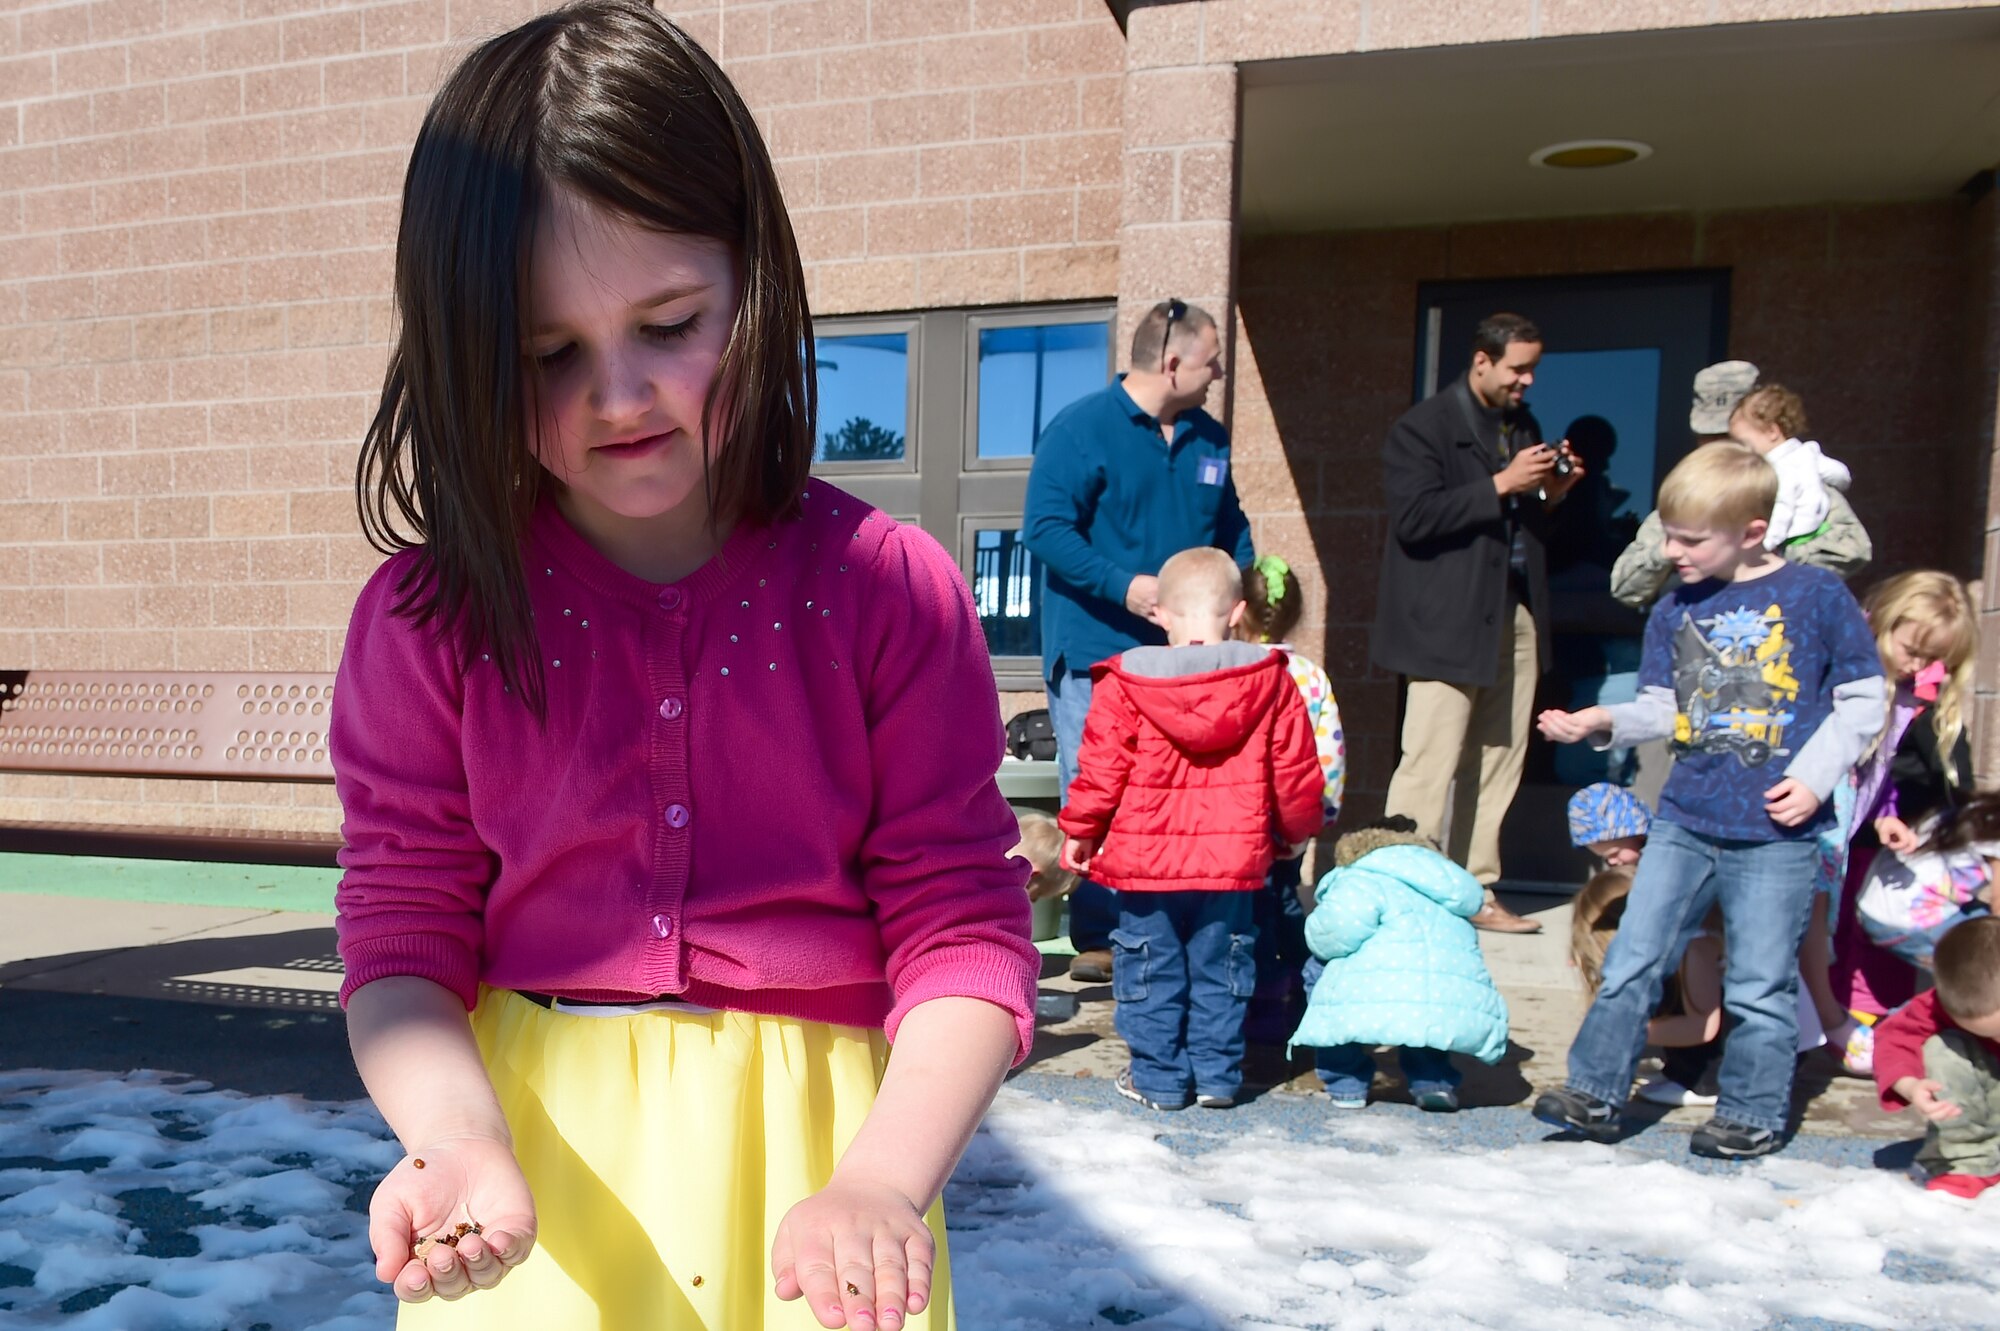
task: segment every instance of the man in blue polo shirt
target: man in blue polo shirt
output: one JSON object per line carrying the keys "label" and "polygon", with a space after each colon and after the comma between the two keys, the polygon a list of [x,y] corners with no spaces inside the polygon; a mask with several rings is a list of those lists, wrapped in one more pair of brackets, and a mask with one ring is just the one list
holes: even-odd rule
{"label": "man in blue polo shirt", "polygon": [[[1089,706],[1091,666],[1132,647],[1167,641],[1155,620],[1158,570],[1167,558],[1184,549],[1213,545],[1229,552],[1245,567],[1255,558],[1251,536],[1230,472],[1228,432],[1200,406],[1222,371],[1218,330],[1210,314],[1176,299],[1153,305],[1135,329],[1129,371],[1112,384],[1071,404],[1050,422],[1038,441],[1025,502],[1024,541],[1044,567],[1043,632],[1044,676],[1058,745],[1059,787],[1066,799]],[[1115,894],[1087,880],[1071,896],[1071,938],[1079,954],[1069,974],[1099,984],[1111,980],[1110,933],[1118,921]]]}

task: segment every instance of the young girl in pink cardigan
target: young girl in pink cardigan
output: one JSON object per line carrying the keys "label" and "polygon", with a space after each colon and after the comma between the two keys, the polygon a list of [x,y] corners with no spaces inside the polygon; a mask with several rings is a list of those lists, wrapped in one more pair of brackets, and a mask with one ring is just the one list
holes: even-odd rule
{"label": "young girl in pink cardigan", "polygon": [[750,114],[717,66],[665,18],[633,0],[593,0],[534,19],[472,51],[439,91],[412,152],[396,260],[402,331],[361,463],[363,521],[390,557],[359,596],[336,689],[331,741],[346,822],[338,911],[350,1040],[368,1088],[408,1153],[373,1194],[370,1241],[411,1327],[946,1327],[951,1319],[938,1194],[1007,1069],[1029,1047],[1037,972],[1014,819],[995,784],[1003,736],[983,633],[958,569],[934,540],[807,476],[814,449],[812,343],[801,269],[772,168]]}

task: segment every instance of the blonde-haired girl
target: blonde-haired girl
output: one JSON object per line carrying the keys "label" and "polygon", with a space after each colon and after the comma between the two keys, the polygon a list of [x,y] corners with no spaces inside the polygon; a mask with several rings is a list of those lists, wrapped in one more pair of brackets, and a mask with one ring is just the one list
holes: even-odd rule
{"label": "blonde-haired girl", "polygon": [[[1959,805],[1973,790],[1966,718],[1972,697],[1978,620],[1968,591],[1956,576],[1936,570],[1918,570],[1891,577],[1870,590],[1863,603],[1888,677],[1897,681],[1887,724],[1856,772],[1856,837],[1847,879],[1850,890],[1862,881],[1877,847],[1904,853],[1915,850],[1920,839],[1912,829],[1927,816]],[[1912,997],[1915,976],[1908,965],[1870,946],[1855,918],[1852,890],[1844,894],[1836,959],[1831,974],[1834,995],[1866,1023]],[[1829,1035],[1845,1045],[1845,1059],[1851,1071],[1864,1072],[1872,1065],[1868,1024]]]}

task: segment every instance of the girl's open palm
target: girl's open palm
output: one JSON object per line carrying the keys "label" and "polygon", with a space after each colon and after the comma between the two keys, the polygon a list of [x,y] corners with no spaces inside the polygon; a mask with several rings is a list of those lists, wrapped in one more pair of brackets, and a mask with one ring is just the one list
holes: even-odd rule
{"label": "girl's open palm", "polygon": [[929,1303],[936,1246],[922,1213],[907,1197],[885,1185],[837,1180],[792,1208],[780,1223],[774,1241],[772,1259],[776,1294],[782,1301],[804,1297],[823,1327],[861,1331],[895,1331]]}
{"label": "girl's open palm", "polygon": [[[536,1231],[534,1203],[509,1144],[489,1137],[447,1138],[418,1148],[396,1166],[377,1188],[370,1204],[369,1234],[379,1280],[392,1284],[398,1300],[418,1303],[434,1296],[450,1300],[495,1285],[533,1250]],[[481,1233],[464,1233],[455,1247],[439,1242],[422,1261],[413,1254],[419,1240],[456,1231],[459,1225],[477,1222]]]}

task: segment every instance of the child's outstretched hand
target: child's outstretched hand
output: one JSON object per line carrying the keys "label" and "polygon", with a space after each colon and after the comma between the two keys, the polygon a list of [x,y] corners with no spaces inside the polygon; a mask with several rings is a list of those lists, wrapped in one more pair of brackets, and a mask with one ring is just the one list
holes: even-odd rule
{"label": "child's outstretched hand", "polygon": [[836,1178],[826,1188],[795,1205],[781,1221],[774,1240],[772,1258],[776,1297],[787,1301],[803,1297],[823,1328],[849,1327],[857,1331],[895,1331],[929,1303],[936,1246],[922,1213],[909,1199],[889,1186]]}
{"label": "child's outstretched hand", "polygon": [[1920,841],[1912,829],[1901,818],[1891,816],[1874,819],[1873,826],[1879,841],[1884,848],[1899,853],[1908,853],[1917,849]]}
{"label": "child's outstretched hand", "polygon": [[1942,1084],[1934,1080],[1906,1076],[1897,1080],[1891,1089],[1907,1101],[1930,1122],[1944,1122],[1962,1115],[1962,1107],[1941,1098]]}
{"label": "child's outstretched hand", "polygon": [[1591,706],[1575,713],[1551,709],[1543,712],[1537,717],[1537,727],[1544,737],[1554,742],[1569,743],[1584,741],[1596,733],[1610,730],[1613,724],[1610,713],[1603,706]]}
{"label": "child's outstretched hand", "polygon": [[1070,837],[1065,840],[1061,858],[1064,866],[1080,874],[1087,874],[1098,845],[1097,838],[1082,838]]}
{"label": "child's outstretched hand", "polygon": [[1822,801],[1809,787],[1797,779],[1788,777],[1764,793],[1768,816],[1779,825],[1785,827],[1797,827],[1809,820],[1820,808]]}
{"label": "child's outstretched hand", "polygon": [[[371,1198],[369,1230],[378,1279],[391,1284],[399,1301],[420,1303],[434,1296],[453,1301],[476,1289],[491,1288],[531,1253],[537,1225],[532,1197],[509,1144],[491,1137],[465,1137],[443,1139],[417,1148],[387,1175]],[[466,1232],[454,1245],[435,1243],[421,1261],[413,1250],[422,1239],[453,1234],[459,1224],[479,1224],[480,1233]]]}

